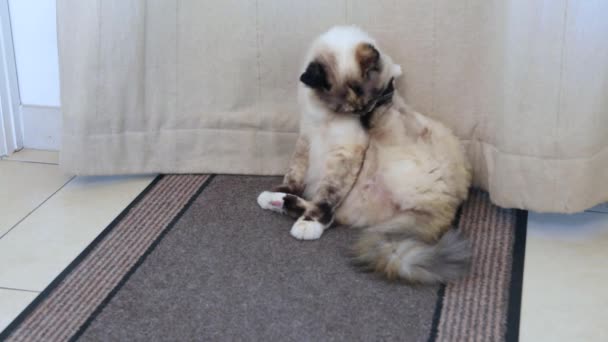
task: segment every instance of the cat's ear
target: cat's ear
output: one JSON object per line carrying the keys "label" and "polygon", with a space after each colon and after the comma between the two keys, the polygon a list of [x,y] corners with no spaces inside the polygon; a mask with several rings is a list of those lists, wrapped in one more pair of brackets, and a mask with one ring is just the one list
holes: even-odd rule
{"label": "cat's ear", "polygon": [[380,69],[380,54],[378,50],[371,44],[367,43],[362,43],[357,46],[356,51],[356,59],[360,66],[361,73],[364,77],[371,71],[376,71]]}
{"label": "cat's ear", "polygon": [[324,66],[319,61],[312,61],[307,67],[304,73],[300,77],[300,81],[309,87],[315,89],[320,89],[329,90],[331,86],[330,85],[328,80],[328,76]]}

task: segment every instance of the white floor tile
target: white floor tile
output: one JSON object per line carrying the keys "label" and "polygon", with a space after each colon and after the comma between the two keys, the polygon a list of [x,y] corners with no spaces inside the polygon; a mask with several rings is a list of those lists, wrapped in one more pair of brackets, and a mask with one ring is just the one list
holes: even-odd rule
{"label": "white floor tile", "polygon": [[15,161],[34,162],[38,163],[59,164],[59,152],[57,151],[36,150],[32,149],[23,149],[4,159]]}
{"label": "white floor tile", "polygon": [[0,289],[0,332],[6,328],[29,304],[39,293],[21,291]]}
{"label": "white floor tile", "polygon": [[132,176],[128,177],[77,177],[30,215],[0,241],[0,287],[8,287],[41,291],[137,196],[153,180],[154,176]]}
{"label": "white floor tile", "polygon": [[608,215],[603,213],[587,213],[573,215],[529,214],[526,248],[520,333],[520,341],[606,341],[608,336],[606,325],[608,321],[608,292],[605,285],[608,281]]}
{"label": "white floor tile", "polygon": [[1,191],[0,200],[0,237],[4,235],[7,231],[63,186],[71,177],[63,173],[57,165],[53,165],[8,161],[4,160],[0,162],[0,187]]}

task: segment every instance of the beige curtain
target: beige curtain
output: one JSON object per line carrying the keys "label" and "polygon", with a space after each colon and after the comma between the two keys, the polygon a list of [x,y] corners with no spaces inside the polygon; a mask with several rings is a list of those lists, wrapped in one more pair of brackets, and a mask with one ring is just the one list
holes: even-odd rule
{"label": "beige curtain", "polygon": [[386,52],[403,65],[404,75],[398,87],[412,106],[449,124],[464,141],[474,166],[476,184],[490,191],[493,200],[499,205],[543,211],[574,212],[608,199],[608,0],[430,0],[426,1],[352,0],[58,0],[59,40],[64,131],[61,163],[68,171],[78,174],[170,173],[205,172],[275,175],[283,173],[296,138],[298,115],[295,92],[303,52],[314,37],[334,24],[357,24],[375,35]]}

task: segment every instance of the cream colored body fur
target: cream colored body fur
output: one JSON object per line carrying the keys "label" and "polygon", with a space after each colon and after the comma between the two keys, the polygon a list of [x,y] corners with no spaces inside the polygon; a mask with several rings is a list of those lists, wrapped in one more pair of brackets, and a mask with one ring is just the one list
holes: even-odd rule
{"label": "cream colored body fur", "polygon": [[336,221],[341,224],[356,227],[367,227],[393,220],[407,220],[425,221],[423,234],[436,238],[448,228],[458,206],[467,196],[470,180],[470,170],[460,143],[450,130],[440,123],[410,109],[404,104],[399,95],[395,95],[394,104],[382,114],[375,127],[366,133],[356,117],[334,117],[325,114],[323,108],[317,108],[313,105],[303,107],[316,113],[304,113],[300,132],[310,140],[309,167],[306,174],[304,198],[312,198],[325,171],[324,166],[328,151],[343,145],[365,145],[366,149],[364,163],[355,184],[336,212]]}
{"label": "cream colored body fur", "polygon": [[[409,108],[395,91],[390,103],[378,107],[374,110],[371,128],[361,124],[360,115],[336,112],[320,99],[320,90],[301,83],[298,92],[301,111],[300,137],[292,165],[284,183],[288,188],[301,185],[303,192],[298,200],[302,209],[293,216],[300,217],[292,229],[292,236],[301,239],[316,239],[331,223],[363,229],[363,235],[355,247],[359,261],[389,276],[414,281],[431,282],[453,279],[453,272],[433,264],[442,258],[449,264],[452,257],[463,262],[468,258],[461,240],[453,237],[441,240],[450,226],[458,207],[467,196],[472,175],[462,145],[450,130],[440,123]],[[320,56],[329,56],[330,65],[324,67],[333,83],[338,84],[349,75],[361,73],[361,57],[354,59],[355,49],[363,43],[375,46],[375,41],[364,32],[354,27],[338,27],[321,36],[312,46],[307,59],[307,64]],[[378,70],[374,80],[386,85],[401,74],[401,69],[386,55],[379,52]],[[262,208],[285,212],[277,207],[287,197],[283,192],[264,192],[258,200]],[[333,219],[328,223],[320,219],[307,217],[319,212],[317,203],[331,203]]]}

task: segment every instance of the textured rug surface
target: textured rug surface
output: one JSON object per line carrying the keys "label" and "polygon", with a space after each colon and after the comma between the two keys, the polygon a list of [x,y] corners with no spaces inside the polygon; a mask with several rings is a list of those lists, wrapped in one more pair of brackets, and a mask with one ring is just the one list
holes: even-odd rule
{"label": "textured rug surface", "polygon": [[456,283],[442,286],[409,286],[396,282],[388,282],[372,274],[358,272],[348,261],[348,249],[355,237],[355,231],[342,228],[328,230],[320,240],[304,242],[293,239],[289,234],[291,218],[260,210],[255,200],[258,193],[276,184],[281,179],[273,177],[181,175],[160,178],[12,324],[0,337],[12,340],[66,340],[75,338],[85,341],[245,340],[256,341],[317,341],[334,340],[355,341],[516,340],[523,259],[522,216],[518,211],[500,209],[491,205],[485,193],[472,191],[471,199],[463,206],[458,225],[472,240],[474,248],[474,264],[470,276]]}

